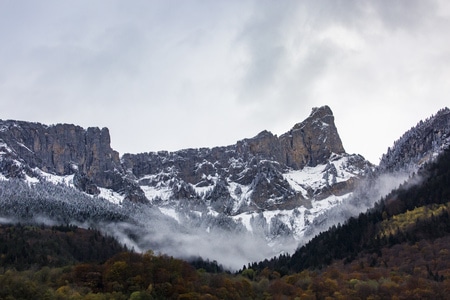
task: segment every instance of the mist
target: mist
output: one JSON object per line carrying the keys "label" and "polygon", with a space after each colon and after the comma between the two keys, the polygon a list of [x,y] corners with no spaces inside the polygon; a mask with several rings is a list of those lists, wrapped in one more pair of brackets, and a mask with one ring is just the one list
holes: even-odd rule
{"label": "mist", "polygon": [[256,227],[253,232],[249,232],[243,224],[223,214],[213,215],[207,212],[194,212],[188,209],[176,208],[177,220],[164,214],[156,207],[145,204],[138,204],[125,201],[120,205],[114,204],[104,199],[90,196],[70,187],[44,182],[30,184],[20,180],[11,179],[7,181],[0,180],[0,223],[7,224],[43,224],[49,226],[70,224],[83,228],[90,228],[97,229],[109,236],[113,236],[121,243],[137,252],[144,252],[150,250],[156,253],[165,254],[179,258],[188,259],[195,257],[216,261],[225,268],[231,270],[237,270],[251,262],[262,260],[289,251],[295,250],[297,243],[293,238],[285,237],[274,237],[270,239],[266,236],[266,231]]}
{"label": "mist", "polygon": [[[156,253],[168,255],[187,260],[198,257],[212,261],[216,261],[226,269],[232,271],[238,270],[250,262],[260,261],[286,251],[282,250],[290,243],[279,241],[274,242],[283,247],[269,247],[268,241],[264,235],[247,231],[242,224],[236,222],[230,218],[224,219],[232,226],[232,230],[222,228],[214,224],[210,218],[201,217],[193,222],[184,222],[180,224],[173,219],[162,215],[158,216],[158,212],[150,208],[139,211],[135,217],[139,220],[148,220],[137,224],[133,224],[125,222],[103,224],[100,229],[106,234],[114,237],[131,249],[140,252],[151,250]],[[296,248],[297,242],[292,239],[288,248],[292,251]],[[153,218],[146,218],[149,214],[153,215]],[[203,224],[196,222],[201,220]]]}
{"label": "mist", "polygon": [[353,193],[341,203],[315,218],[312,224],[308,226],[303,237],[299,240],[289,237],[280,237],[270,240],[261,225],[254,224],[253,231],[248,231],[242,224],[224,215],[213,217],[204,213],[200,216],[194,213],[186,211],[177,211],[178,221],[161,213],[158,209],[145,206],[136,209],[133,215],[138,224],[123,223],[110,223],[100,227],[106,234],[115,236],[118,240],[137,251],[144,252],[148,250],[188,260],[193,257],[201,257],[212,261],[216,261],[226,269],[233,271],[240,269],[249,263],[261,261],[285,253],[291,254],[299,247],[305,244],[316,235],[339,223],[343,223],[351,217],[355,217],[373,207],[379,201],[393,190],[406,183],[410,185],[418,184],[420,180],[419,176],[411,177],[409,172],[396,172],[366,178],[360,182]]}
{"label": "mist", "polygon": [[377,202],[394,190],[407,183],[408,187],[419,183],[423,180],[417,175],[412,178],[409,172],[398,171],[393,173],[387,173],[375,176],[370,176],[359,182],[353,193],[341,203],[330,210],[316,217],[313,222],[306,232],[304,238],[299,245],[304,245],[316,235],[326,230],[334,225],[342,224],[350,218],[355,217],[374,207]]}

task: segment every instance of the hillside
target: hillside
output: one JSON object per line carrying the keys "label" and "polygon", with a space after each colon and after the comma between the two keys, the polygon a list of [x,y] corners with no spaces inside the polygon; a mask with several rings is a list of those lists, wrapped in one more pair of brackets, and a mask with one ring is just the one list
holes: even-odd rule
{"label": "hillside", "polygon": [[[446,149],[436,162],[427,165],[400,187],[376,203],[375,207],[367,212],[351,218],[343,224],[339,224],[320,234],[314,238],[306,245],[297,250],[292,256],[285,256],[281,259],[273,259],[269,265],[276,270],[285,270],[289,273],[309,268],[318,268],[328,265],[333,259],[345,259],[351,262],[360,252],[379,253],[381,248],[404,242],[415,242],[422,239],[434,239],[448,235],[450,231],[449,213],[450,209],[450,150]],[[259,269],[266,267],[266,265],[260,264]]]}

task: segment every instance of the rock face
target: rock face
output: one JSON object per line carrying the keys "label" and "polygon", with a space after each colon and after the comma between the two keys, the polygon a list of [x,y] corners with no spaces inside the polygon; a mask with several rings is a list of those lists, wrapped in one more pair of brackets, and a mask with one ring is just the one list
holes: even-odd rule
{"label": "rock face", "polygon": [[36,167],[46,172],[53,173],[57,175],[66,175],[73,171],[74,168],[93,177],[99,173],[119,165],[119,154],[111,149],[109,133],[108,129],[89,128],[86,130],[78,126],[66,124],[60,124],[52,126],[47,126],[37,123],[32,123],[12,121],[2,121],[0,124],[0,138],[10,147],[32,168]]}
{"label": "rock face", "polygon": [[[4,148],[2,162],[6,164],[16,161],[17,168],[22,168],[24,172],[10,173],[11,168],[2,167],[2,173],[10,177],[19,177],[24,175],[33,176],[33,170],[38,169],[44,172],[61,176],[75,174],[74,185],[84,191],[91,194],[99,194],[97,186],[119,191],[123,190],[125,186],[130,185],[123,177],[123,171],[120,161],[119,154],[110,147],[110,137],[108,128],[92,128],[84,129],[78,126],[67,124],[59,124],[52,126],[48,126],[37,123],[14,121],[0,121],[0,139]],[[133,197],[134,200],[145,200],[145,196],[141,192],[141,199],[136,199],[135,194],[140,191],[134,191],[127,197]]]}
{"label": "rock face", "polygon": [[77,170],[93,178],[100,173],[120,165],[119,154],[110,148],[110,140],[108,128],[89,128],[86,130],[78,126],[66,124],[60,124],[53,126],[47,126],[37,123],[32,123],[12,121],[2,121],[0,124],[0,138],[10,147],[32,168],[36,167],[46,172],[53,173],[57,175],[65,175]]}
{"label": "rock face", "polygon": [[[292,209],[301,205],[307,205],[311,199],[322,199],[332,194],[337,195],[350,191],[357,177],[362,176],[370,164],[359,156],[346,154],[334,123],[333,113],[328,106],[313,109],[309,117],[279,137],[267,131],[263,131],[254,137],[239,141],[234,145],[214,148],[188,149],[172,152],[165,151],[136,154],[125,154],[120,158],[118,153],[111,148],[108,128],[92,128],[84,129],[76,125],[62,124],[48,126],[37,123],[13,121],[0,121],[0,170],[5,177],[39,177],[37,170],[59,176],[73,175],[73,185],[90,194],[99,194],[101,188],[112,190],[130,201],[148,202],[159,205],[182,200],[197,207],[211,207],[218,212],[230,215],[255,210]],[[311,186],[306,182],[298,182],[293,179],[293,172],[319,167],[321,183]]]}
{"label": "rock face", "polygon": [[237,143],[237,153],[246,156],[254,156],[273,160],[278,162],[283,165],[296,169],[300,169],[306,166],[315,166],[326,162],[332,153],[341,154],[345,153],[343,146],[334,123],[334,117],[331,110],[327,105],[319,108],[314,108],[310,116],[302,122],[297,124],[288,132],[282,135],[278,138],[268,131],[264,131],[253,138],[244,140]]}
{"label": "rock face", "polygon": [[[278,137],[267,131],[263,131],[254,137],[239,141],[234,145],[223,147],[195,149],[187,149],[174,152],[165,152],[133,154],[125,154],[122,158],[123,167],[139,184],[144,190],[150,201],[168,203],[174,199],[191,199],[191,203],[202,204],[206,207],[211,206],[217,211],[232,215],[248,211],[262,210],[289,209],[308,204],[311,199],[323,199],[332,194],[339,195],[351,191],[357,180],[349,178],[363,176],[366,169],[371,165],[361,156],[346,154],[334,123],[333,113],[328,106],[313,109],[311,115],[304,121],[295,125],[290,131]],[[328,174],[321,187],[309,187],[307,182],[300,183],[295,189],[287,177],[286,173],[316,167]],[[327,164],[336,165],[341,169],[332,173],[325,170]],[[340,164],[343,160],[348,161],[348,167]],[[353,167],[352,173],[346,172]]]}
{"label": "rock face", "polygon": [[326,162],[332,153],[341,154],[345,153],[343,146],[334,123],[334,117],[332,111],[328,106],[318,108],[314,108],[310,116],[304,121],[296,125],[287,133],[283,134],[280,138],[280,142],[286,159],[285,164],[291,168],[299,169],[307,165],[312,166]]}

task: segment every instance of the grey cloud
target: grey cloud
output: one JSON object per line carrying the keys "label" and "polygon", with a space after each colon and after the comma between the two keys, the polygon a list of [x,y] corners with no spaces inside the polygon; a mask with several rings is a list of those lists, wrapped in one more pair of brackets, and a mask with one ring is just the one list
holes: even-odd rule
{"label": "grey cloud", "polygon": [[262,5],[257,6],[257,11],[247,23],[239,37],[238,42],[247,50],[248,58],[245,71],[240,88],[240,101],[245,104],[255,102],[263,106],[257,109],[257,114],[263,114],[267,116],[283,115],[287,117],[300,114],[293,108],[315,106],[314,91],[316,87],[316,82],[328,69],[330,64],[340,59],[343,49],[329,41],[319,40],[319,35],[323,30],[340,22],[348,21],[349,14],[354,13],[353,18],[359,19],[361,9],[360,5],[340,5],[333,1],[297,2],[286,2],[282,5],[272,2],[266,2]]}
{"label": "grey cloud", "polygon": [[[329,104],[344,122],[343,128],[354,128],[349,110],[341,107],[351,105],[353,113],[375,105],[387,107],[394,102],[392,94],[399,99],[390,110],[400,110],[403,103],[421,103],[426,96],[443,99],[448,93],[448,42],[446,30],[449,24],[449,9],[443,10],[446,1],[376,1],[362,0],[336,1],[332,0],[302,1],[132,1],[86,1],[67,2],[53,0],[31,1],[0,1],[0,109],[4,118],[22,119],[46,123],[71,122],[84,126],[108,126],[111,130],[114,143],[121,152],[131,152],[190,147],[223,145],[254,134],[263,129],[285,131],[308,114],[312,106]],[[356,38],[360,48],[348,48],[334,35],[337,30]],[[342,132],[346,136],[354,140],[352,132]]]}
{"label": "grey cloud", "polygon": [[237,38],[237,45],[243,46],[248,55],[248,61],[245,66],[246,71],[243,77],[242,90],[244,101],[252,101],[251,97],[258,98],[259,94],[263,93],[276,83],[276,79],[281,67],[286,63],[286,53],[283,38],[284,27],[289,20],[290,15],[295,7],[295,2],[264,2],[260,5],[256,5],[254,13]]}
{"label": "grey cloud", "polygon": [[[248,55],[248,60],[242,82],[242,95],[243,101],[256,101],[261,94],[267,93],[271,89],[285,89],[284,83],[290,68],[296,69],[293,76],[299,76],[299,80],[293,80],[301,84],[301,89],[305,92],[303,96],[307,96],[319,68],[323,70],[333,53],[333,49],[329,49],[331,45],[325,45],[316,42],[316,36],[323,30],[338,23],[356,23],[352,21],[362,19],[362,6],[359,1],[344,2],[328,1],[289,1],[287,2],[263,2],[255,7],[255,12],[247,22],[242,32],[238,37],[238,42],[243,45]],[[300,53],[307,52],[306,56],[296,61],[289,57],[289,52]],[[288,43],[293,38],[296,42],[293,49],[287,49],[293,46]],[[329,48],[326,52],[322,51],[325,47]],[[320,57],[320,53],[326,56]]]}
{"label": "grey cloud", "polygon": [[422,27],[429,17],[435,17],[438,7],[436,1],[406,0],[399,0],[395,1],[383,0],[379,1],[369,1],[369,4],[386,27],[391,30],[396,30],[400,29],[408,31],[414,31]]}

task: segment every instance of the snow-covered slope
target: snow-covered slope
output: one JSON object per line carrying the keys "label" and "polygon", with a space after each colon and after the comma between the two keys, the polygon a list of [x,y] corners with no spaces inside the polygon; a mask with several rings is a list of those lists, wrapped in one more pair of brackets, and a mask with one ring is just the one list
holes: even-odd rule
{"label": "snow-covered slope", "polygon": [[[345,154],[339,155],[333,154],[327,163],[305,168],[298,170],[288,169],[278,175],[284,183],[285,192],[297,196],[300,200],[297,206],[284,208],[283,205],[277,205],[277,200],[282,204],[283,199],[273,194],[268,195],[266,202],[268,209],[259,208],[251,210],[247,209],[253,205],[252,195],[255,187],[254,181],[247,184],[242,184],[232,181],[229,177],[221,181],[220,176],[209,176],[205,179],[211,181],[211,186],[201,187],[185,183],[181,184],[173,177],[168,177],[167,173],[154,175],[157,179],[166,176],[167,180],[148,181],[149,175],[140,180],[148,184],[154,182],[154,185],[141,185],[146,195],[154,205],[160,207],[162,212],[178,221],[188,206],[190,212],[196,212],[200,215],[205,214],[216,216],[222,213],[231,217],[234,221],[242,223],[249,232],[263,233],[267,240],[273,240],[281,236],[285,238],[289,236],[299,241],[316,216],[329,210],[346,198],[351,195],[355,183],[358,179],[362,178],[367,170],[356,166],[356,162],[361,163],[365,161],[359,156]],[[192,205],[186,201],[174,199],[173,194],[173,188],[178,189],[184,188],[194,192],[196,201]],[[217,189],[217,184],[223,188],[223,194],[229,196],[222,205],[228,205],[230,209],[228,210],[216,205],[210,199],[210,195]],[[254,222],[255,217],[262,220],[258,223]],[[341,188],[335,188],[341,183]],[[365,165],[368,169],[369,165]]]}

